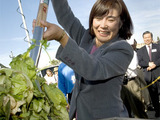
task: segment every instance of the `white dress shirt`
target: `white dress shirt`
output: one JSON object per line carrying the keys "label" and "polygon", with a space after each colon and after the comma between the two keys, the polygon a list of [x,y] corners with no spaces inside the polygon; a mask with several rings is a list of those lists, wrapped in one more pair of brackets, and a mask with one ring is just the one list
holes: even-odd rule
{"label": "white dress shirt", "polygon": [[126,74],[128,77],[129,78],[133,78],[137,76],[137,71],[136,70],[138,66],[138,59],[137,54],[134,50],[134,55],[130,64],[129,65],[128,70],[127,68]]}

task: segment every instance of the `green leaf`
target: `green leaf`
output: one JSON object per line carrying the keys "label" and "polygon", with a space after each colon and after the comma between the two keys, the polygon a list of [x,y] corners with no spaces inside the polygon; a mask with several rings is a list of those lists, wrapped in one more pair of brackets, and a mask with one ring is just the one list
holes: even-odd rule
{"label": "green leaf", "polygon": [[47,103],[49,102],[45,102],[45,104],[43,106],[43,110],[48,114],[49,114],[51,106]]}
{"label": "green leaf", "polygon": [[36,40],[35,39],[31,39],[32,42],[35,43],[36,43]]}
{"label": "green leaf", "polygon": [[6,91],[4,85],[0,85],[0,95],[4,93],[6,93]]}
{"label": "green leaf", "polygon": [[13,58],[9,65],[10,65],[12,69],[20,71],[27,75],[31,80],[36,74],[36,68],[35,68],[33,59],[29,57],[24,58],[24,56],[20,54],[21,55],[16,56],[18,57]]}
{"label": "green leaf", "polygon": [[33,113],[30,117],[30,120],[40,120],[41,118],[41,117],[37,112],[36,114],[34,110]]}
{"label": "green leaf", "polygon": [[10,106],[10,101],[9,99],[7,103],[4,107],[5,115],[6,116],[6,120],[9,120],[10,116],[11,108],[10,109],[11,104]]}
{"label": "green leaf", "polygon": [[26,84],[26,80],[24,76],[21,74],[15,74],[11,79],[12,83],[12,87],[13,86],[11,91],[12,95],[23,94],[23,93],[27,88]]}
{"label": "green leaf", "polygon": [[27,116],[27,119],[30,115],[30,112],[26,113],[24,113],[20,114],[21,119],[22,118],[26,118]]}
{"label": "green leaf", "polygon": [[28,91],[28,95],[26,100],[27,104],[28,106],[32,100],[33,96],[33,92],[32,91]]}
{"label": "green leaf", "polygon": [[[3,100],[5,95],[3,94],[4,95],[0,95],[0,102],[1,100],[0,104],[0,108],[3,108]],[[0,116],[5,116],[5,111],[2,109],[0,109]]]}
{"label": "green leaf", "polygon": [[19,110],[22,110],[19,108],[27,102],[24,100],[21,101],[17,101],[16,107],[14,109],[13,108],[11,112],[14,116]]}
{"label": "green leaf", "polygon": [[41,111],[44,103],[44,99],[37,99],[39,100],[35,99],[31,102],[33,102],[33,110],[38,113],[39,112]]}
{"label": "green leaf", "polygon": [[[51,118],[54,114],[57,118],[58,117],[59,120],[69,120],[68,112],[67,111],[66,107],[67,103],[64,95],[54,84],[47,85],[45,84],[43,85],[46,95],[47,93],[47,95],[50,100],[52,104],[53,102],[54,107],[53,105],[53,110],[54,112],[52,116],[51,114]],[[52,112],[52,109],[51,110]]]}
{"label": "green leaf", "polygon": [[40,42],[43,46],[45,50],[50,46],[50,43],[46,40],[40,40]]}
{"label": "green leaf", "polygon": [[43,109],[40,113],[41,119],[43,118],[44,120],[48,120],[48,113],[46,113]]}
{"label": "green leaf", "polygon": [[3,74],[4,74],[8,77],[10,77],[12,74],[12,69],[6,68],[0,68],[0,73]]}
{"label": "green leaf", "polygon": [[5,75],[1,75],[0,78],[0,85],[3,85],[6,78],[6,76]]}

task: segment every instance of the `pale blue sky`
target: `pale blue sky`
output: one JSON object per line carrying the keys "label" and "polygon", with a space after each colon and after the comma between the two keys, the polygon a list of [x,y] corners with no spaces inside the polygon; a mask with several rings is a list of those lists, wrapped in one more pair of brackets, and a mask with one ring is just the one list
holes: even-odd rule
{"label": "pale blue sky", "polygon": [[[24,39],[26,35],[25,30],[20,27],[20,26],[22,22],[22,16],[16,11],[19,6],[18,4],[18,0],[12,0],[8,1],[4,0],[0,0],[0,63],[1,63],[7,66],[11,60],[10,56],[12,50],[12,52],[14,56],[21,54],[26,51],[28,47],[28,43],[24,41]],[[159,35],[160,38],[160,27],[159,29],[160,23],[160,0],[123,0],[126,4],[132,18],[134,25],[134,33],[133,38],[135,38],[139,44],[143,42],[142,35],[142,33],[147,30],[153,32],[154,38],[155,41]],[[90,11],[92,6],[96,0],[68,0],[71,7],[76,17],[78,17],[82,23],[87,29],[88,27],[88,20]],[[38,10],[40,0],[21,0],[22,7],[25,18],[26,23],[29,33],[31,39],[32,37],[32,20],[36,18]],[[57,23],[53,10],[51,2],[50,1],[49,8],[47,17],[47,21],[54,23]],[[54,58],[57,49],[59,45],[57,42],[52,41],[50,47],[48,51],[49,52],[51,57]],[[41,62],[42,67],[45,64],[42,62],[46,60],[41,59],[42,63]],[[46,58],[44,53],[42,57],[42,58]]]}

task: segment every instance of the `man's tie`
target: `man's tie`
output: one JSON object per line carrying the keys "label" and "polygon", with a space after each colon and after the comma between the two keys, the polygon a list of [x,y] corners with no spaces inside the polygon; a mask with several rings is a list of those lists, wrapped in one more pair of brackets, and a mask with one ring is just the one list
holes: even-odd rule
{"label": "man's tie", "polygon": [[152,47],[148,46],[149,50],[149,55],[150,61],[152,61],[151,52],[151,48]]}

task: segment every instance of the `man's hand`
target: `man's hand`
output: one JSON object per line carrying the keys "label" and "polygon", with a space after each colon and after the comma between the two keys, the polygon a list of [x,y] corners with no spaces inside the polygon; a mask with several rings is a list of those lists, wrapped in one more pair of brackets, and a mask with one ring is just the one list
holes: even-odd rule
{"label": "man's hand", "polygon": [[151,67],[147,67],[147,71],[150,71],[152,68]]}
{"label": "man's hand", "polygon": [[149,71],[155,68],[157,66],[153,63],[155,62],[149,62],[149,67],[147,67],[147,71]]}

